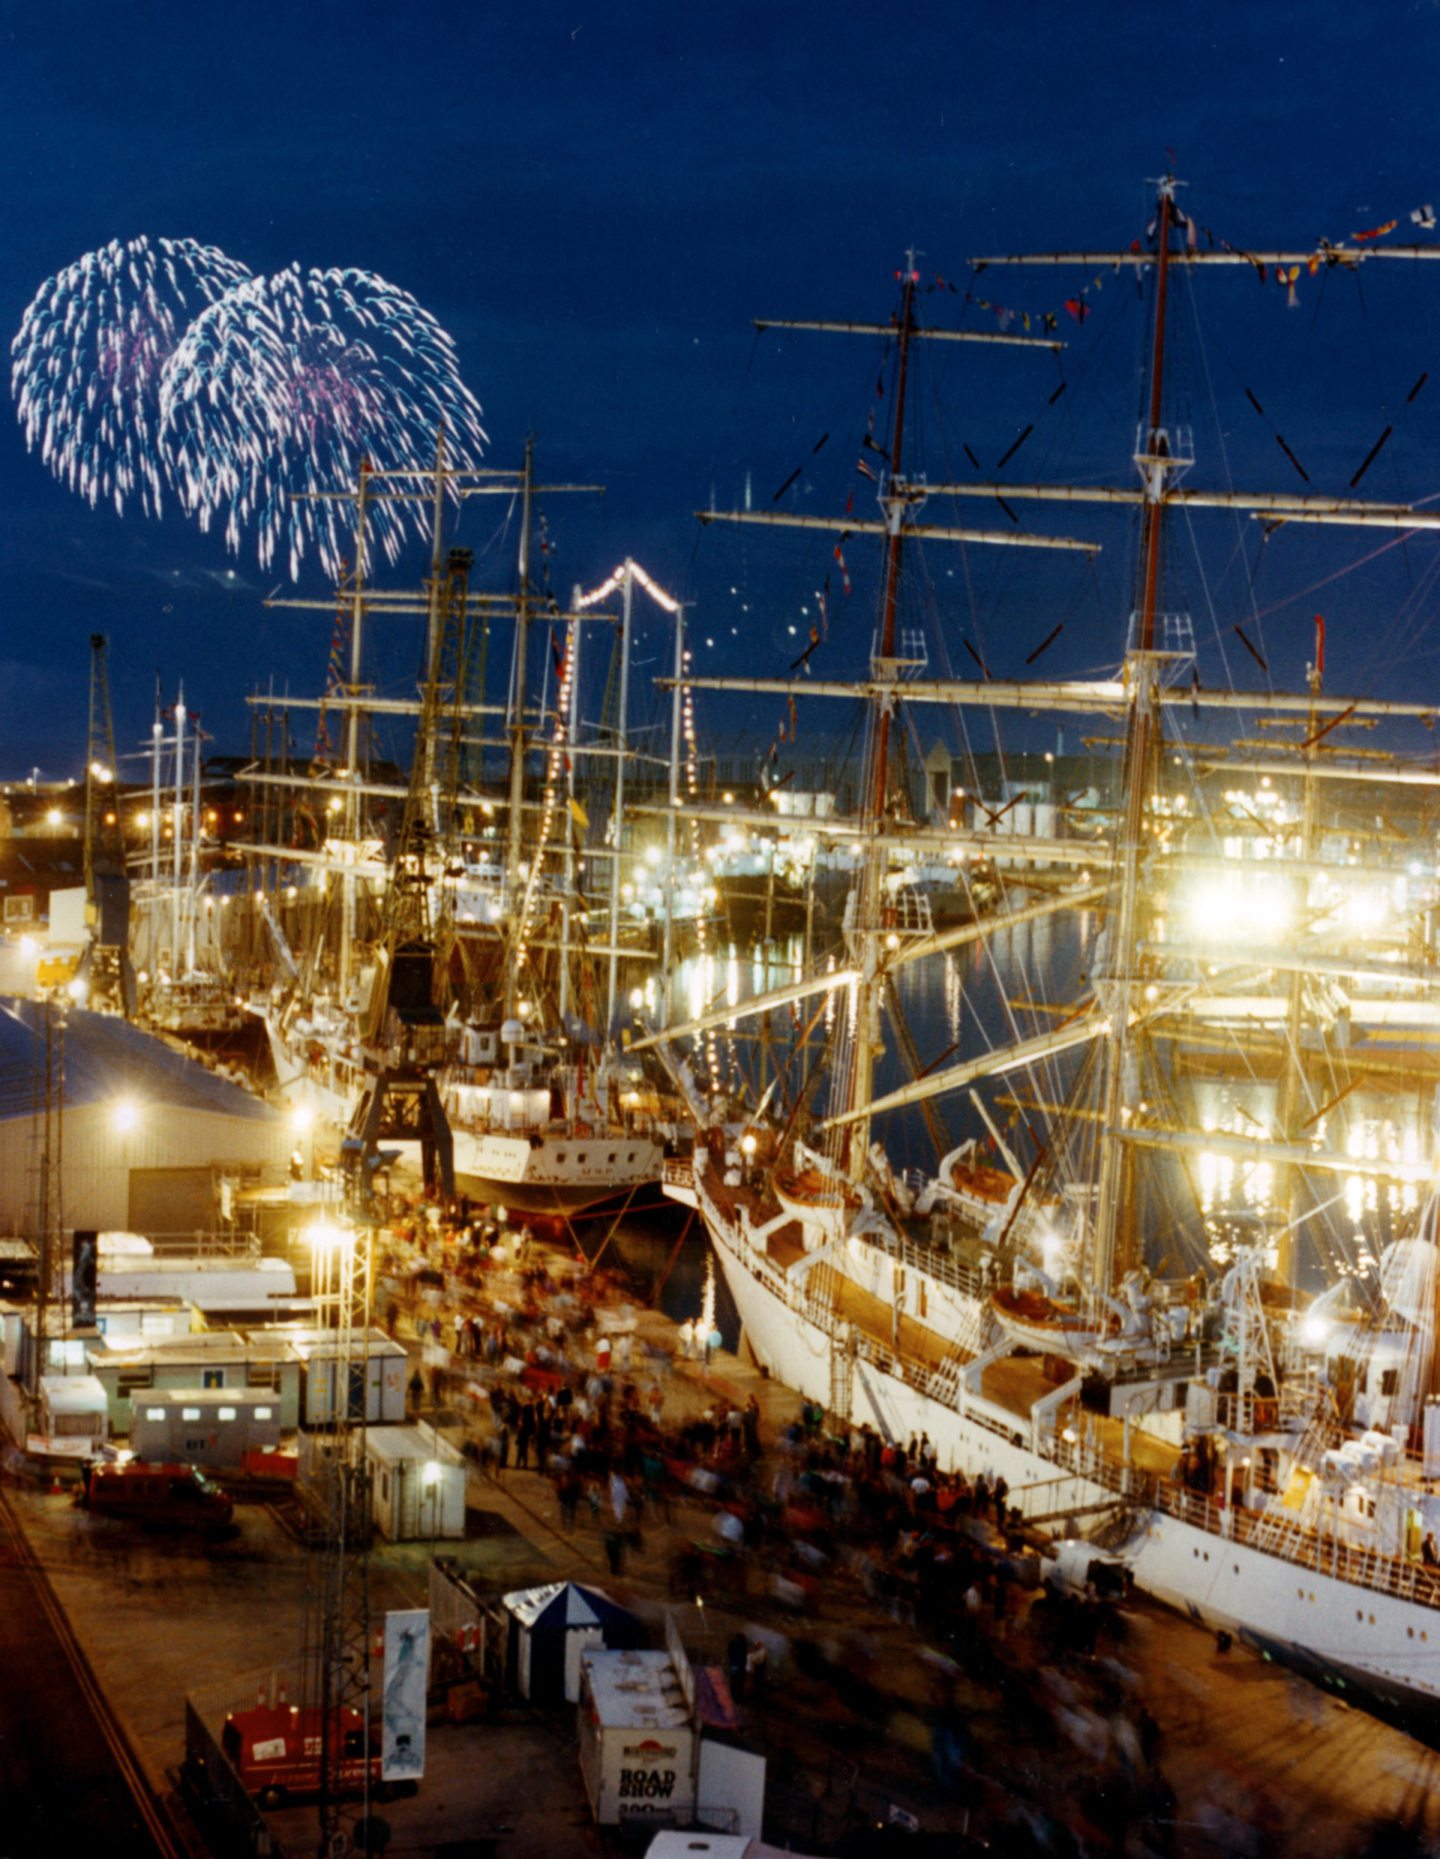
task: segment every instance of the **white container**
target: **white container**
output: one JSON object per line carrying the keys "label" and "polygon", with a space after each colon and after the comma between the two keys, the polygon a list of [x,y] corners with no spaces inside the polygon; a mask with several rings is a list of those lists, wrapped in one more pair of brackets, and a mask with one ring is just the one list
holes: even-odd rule
{"label": "white container", "polygon": [[370,1427],[364,1434],[365,1457],[372,1473],[372,1503],[375,1525],[380,1534],[391,1541],[451,1540],[464,1538],[467,1471],[460,1454],[428,1425]]}
{"label": "white container", "polygon": [[690,1709],[669,1652],[588,1650],[582,1654],[578,1728],[582,1775],[596,1822],[601,1825],[686,1825],[694,1815],[696,1737]]}

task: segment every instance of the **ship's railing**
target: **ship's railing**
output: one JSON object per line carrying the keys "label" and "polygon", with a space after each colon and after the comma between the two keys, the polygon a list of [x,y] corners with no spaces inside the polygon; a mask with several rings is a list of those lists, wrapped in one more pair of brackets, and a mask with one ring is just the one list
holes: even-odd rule
{"label": "ship's railing", "polygon": [[[184,1232],[149,1234],[152,1258],[186,1259],[213,1258],[256,1260],[261,1256],[261,1241],[255,1234],[238,1230],[206,1231],[192,1229]],[[122,1254],[107,1258],[111,1270],[122,1272],[126,1267],[128,1256]]]}
{"label": "ship's railing", "polygon": [[883,1251],[904,1267],[918,1271],[964,1296],[979,1298],[989,1295],[990,1279],[988,1273],[980,1267],[959,1263],[933,1247],[918,1243],[901,1234],[891,1235],[870,1233],[866,1241]]}
{"label": "ship's railing", "polygon": [[692,1161],[687,1157],[666,1157],[662,1162],[661,1184],[689,1188],[694,1186],[694,1173]]}
{"label": "ship's railing", "polygon": [[1440,1609],[1440,1572],[1418,1562],[1345,1541],[1336,1536],[1323,1537],[1277,1510],[1260,1511],[1220,1504],[1210,1497],[1113,1459],[1090,1434],[1070,1441],[1059,1435],[1046,1452],[1068,1470],[1113,1491],[1117,1497],[1167,1513],[1220,1539],[1237,1542],[1296,1565],[1371,1591],[1388,1594]]}
{"label": "ship's railing", "polygon": [[[1316,1533],[1272,1510],[1261,1512],[1216,1503],[1214,1499],[1115,1459],[1089,1429],[1071,1440],[1057,1432],[1047,1444],[1047,1455],[1069,1474],[1113,1492],[1117,1500],[1165,1512],[1221,1540],[1234,1541],[1354,1586],[1406,1599],[1440,1610],[1440,1572],[1420,1563]],[[849,1343],[855,1357],[902,1379],[922,1394],[932,1394],[935,1371],[856,1329]],[[761,1255],[750,1253],[746,1259],[753,1273],[796,1309],[793,1288]],[[834,1312],[823,1298],[802,1297],[797,1305],[824,1328],[834,1321]],[[972,1409],[969,1420],[1018,1443],[1023,1427],[1007,1427]],[[1011,1493],[1022,1511],[1026,1509],[1025,1491]]]}

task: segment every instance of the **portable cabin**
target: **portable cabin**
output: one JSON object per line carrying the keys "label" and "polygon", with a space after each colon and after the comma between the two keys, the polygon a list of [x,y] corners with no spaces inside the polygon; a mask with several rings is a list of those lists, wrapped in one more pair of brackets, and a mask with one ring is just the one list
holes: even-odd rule
{"label": "portable cabin", "polygon": [[[408,1359],[404,1347],[376,1328],[346,1346],[331,1329],[300,1329],[284,1332],[304,1368],[304,1381],[300,1424],[305,1427],[326,1427],[343,1417],[368,1424],[402,1424],[406,1417]],[[349,1382],[344,1400],[340,1393],[341,1381]]]}
{"label": "portable cabin", "polygon": [[93,1375],[44,1375],[39,1380],[40,1408],[39,1423],[46,1451],[81,1457],[89,1456],[108,1436],[108,1405],[104,1388]]}
{"label": "portable cabin", "polygon": [[241,1467],[249,1453],[276,1451],[281,1439],[280,1404],[273,1390],[193,1388],[153,1390],[134,1399],[129,1442],[136,1456],[147,1461],[174,1460],[212,1467]]}
{"label": "portable cabin", "polygon": [[[108,1260],[102,1253],[98,1265],[97,1300],[174,1298],[193,1306],[212,1309],[224,1304],[275,1313],[298,1295],[294,1267],[285,1259],[273,1257],[161,1256],[126,1255]],[[65,1289],[70,1289],[67,1269]]]}
{"label": "portable cabin", "polygon": [[364,1454],[372,1476],[372,1513],[378,1534],[392,1541],[459,1539],[465,1536],[467,1467],[462,1455],[430,1425],[368,1427],[364,1434]]}
{"label": "portable cabin", "polygon": [[188,1391],[203,1389],[240,1393],[246,1390],[274,1397],[282,1431],[293,1431],[299,1424],[301,1365],[286,1335],[262,1332],[207,1331],[153,1339],[138,1346],[112,1350],[93,1345],[87,1352],[88,1367],[106,1388],[112,1434],[129,1436],[135,1400],[163,1390]]}

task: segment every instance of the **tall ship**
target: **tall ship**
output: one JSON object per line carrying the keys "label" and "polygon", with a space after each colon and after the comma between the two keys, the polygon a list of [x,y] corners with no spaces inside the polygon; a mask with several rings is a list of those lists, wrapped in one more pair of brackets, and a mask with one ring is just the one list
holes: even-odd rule
{"label": "tall ship", "polygon": [[[518,473],[447,466],[443,435],[433,472],[363,472],[354,495],[357,556],[329,603],[289,597],[277,605],[335,609],[331,684],[320,700],[256,698],[269,736],[288,744],[288,709],[318,711],[315,755],[296,768],[266,754],[249,772],[271,830],[249,845],[272,986],[254,1004],[266,1028],[279,1092],[303,1118],[354,1135],[372,1114],[376,1082],[395,1060],[394,992],[399,951],[407,950],[407,983],[438,1022],[424,1033],[425,1064],[446,1122],[455,1191],[517,1211],[563,1215],[657,1184],[674,1106],[637,1061],[606,1047],[627,963],[654,961],[648,929],[633,937],[621,908],[627,780],[662,762],[626,740],[626,684],[634,593],[642,589],[680,623],[680,609],[631,561],[594,593],[563,607],[532,570],[538,493],[596,488],[535,484],[531,453]],[[431,575],[420,591],[372,586],[363,549],[368,507],[384,497],[423,497],[435,510]],[[443,544],[442,512],[475,496],[501,496],[512,505],[518,537],[514,589],[494,594],[472,587],[472,552]],[[375,624],[409,615],[424,621],[424,640],[415,695],[380,696],[365,651]],[[579,707],[582,627],[614,633],[619,666],[613,719],[587,723]],[[412,736],[407,772],[379,764],[367,740],[378,718]],[[510,654],[504,702],[486,701],[486,671],[498,641]],[[589,843],[589,812],[602,795],[604,843]],[[547,639],[544,680],[536,681],[533,662]],[[620,592],[620,625],[602,602]]]}
{"label": "tall ship", "polygon": [[[824,1065],[799,1088],[779,1079],[708,1123],[667,1191],[701,1213],[757,1362],[850,1427],[932,1444],[942,1467],[1006,1480],[1011,1506],[1053,1537],[1079,1527],[1146,1592],[1420,1731],[1440,1727],[1440,1568],[1440,1374],[1434,1144],[1435,822],[1421,801],[1406,832],[1393,824],[1399,797],[1433,782],[1433,704],[1329,691],[1318,618],[1303,688],[1281,690],[1243,620],[1231,648],[1262,688],[1214,681],[1187,615],[1169,604],[1179,532],[1217,510],[1261,528],[1346,525],[1431,547],[1433,510],[1354,495],[1375,450],[1342,495],[1198,489],[1196,448],[1173,355],[1177,305],[1212,267],[1238,267],[1284,286],[1440,257],[1440,247],[1365,235],[1304,250],[1245,251],[1201,235],[1166,176],[1147,230],[1127,249],[972,261],[988,282],[1012,264],[1075,269],[1132,290],[1144,314],[1144,379],[1129,484],[1030,482],[980,471],[956,483],[923,473],[911,451],[917,357],[968,332],[926,326],[921,308],[944,297],[907,260],[888,322],[780,324],[879,344],[883,356],[862,456],[878,512],[733,511],[731,521],[825,531],[854,558],[867,537],[877,544],[876,617],[865,675],[688,680],[775,699],[860,699],[868,716],[860,814],[829,829],[857,849],[841,951],[821,971],[746,1005],[829,1023]],[[1134,596],[1119,669],[1101,676],[1001,678],[972,650],[978,676],[935,678],[906,625],[923,544],[1095,552],[1098,541],[1029,531],[1018,511],[1056,505],[1069,518],[1120,505],[1136,524]],[[927,824],[900,774],[906,719],[924,704],[1082,721],[1117,749],[1114,789],[1084,831],[998,839],[986,822]],[[1044,973],[1029,976],[1030,1012],[945,1066],[920,1062],[913,1030],[889,1027],[908,971],[971,947],[1013,957],[1043,922],[1066,923],[1085,949],[1079,998],[1047,1004]],[[930,1168],[903,1167],[886,1149],[900,1113],[976,1089],[1013,1109],[1014,1145],[938,1144]],[[958,848],[1002,871],[1001,898],[977,921],[937,928],[905,870]],[[1411,1104],[1410,1139],[1393,1141],[1354,1112],[1372,1086]],[[992,527],[935,520],[934,505],[979,497],[1003,517]],[[701,1039],[736,1016],[732,1005],[667,1028],[657,1042]],[[1004,872],[1038,876],[1013,908]],[[1054,348],[1065,312],[1031,323]],[[1084,291],[1063,300],[1080,326],[1090,300]]]}

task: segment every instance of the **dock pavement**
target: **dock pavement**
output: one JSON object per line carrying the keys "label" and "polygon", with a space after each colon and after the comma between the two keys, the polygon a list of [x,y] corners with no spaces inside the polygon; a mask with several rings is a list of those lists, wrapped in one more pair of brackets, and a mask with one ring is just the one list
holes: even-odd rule
{"label": "dock pavement", "polygon": [[[743,1739],[768,1757],[766,1838],[800,1852],[828,1852],[887,1819],[954,1838],[954,1851],[1034,1851],[1012,1838],[982,1848],[980,1832],[1050,1815],[1092,1852],[1353,1859],[1380,1822],[1436,1837],[1434,1752],[1249,1652],[1141,1600],[1125,1607],[1094,1650],[1150,1718],[1164,1786],[1124,1835],[1107,1835],[1075,1811],[1087,1768],[1115,1755],[1087,1748],[1087,1735],[1106,1736],[1088,1702],[1056,1708],[1050,1674],[1020,1621],[1002,1623],[985,1671],[968,1672],[848,1580],[823,1578],[801,1613],[755,1568],[738,1588],[698,1598],[675,1582],[677,1550],[714,1542],[714,1508],[692,1494],[643,1519],[642,1539],[616,1575],[607,1561],[604,1520],[583,1504],[567,1529],[549,1476],[513,1467],[470,1472],[466,1540],[447,1544],[476,1588],[494,1595],[547,1580],[576,1579],[604,1589],[651,1625],[659,1645],[669,1609],[693,1660],[717,1664],[737,1627],[771,1649],[763,1695],[742,1700]],[[316,1562],[281,1505],[242,1502],[235,1539],[211,1545],[134,1532],[76,1509],[71,1491],[11,1480],[3,1497],[141,1771],[186,1838],[176,1778],[183,1755],[185,1699],[240,1695],[274,1667],[294,1664],[315,1624]],[[395,1850],[415,1855],[469,1849],[513,1859],[621,1850],[621,1841],[594,1828],[579,1773],[574,1712],[509,1704],[472,1723],[431,1722],[426,1776],[416,1796],[384,1807]],[[739,1352],[687,1358],[668,1318],[635,1307],[634,1347],[660,1388],[667,1426],[754,1398],[760,1411],[761,1482],[770,1478],[800,1403]],[[371,1610],[426,1605],[430,1543],[378,1544],[368,1558]],[[295,1805],[274,1816],[275,1832],[291,1855],[315,1850],[316,1809]],[[487,1435],[484,1402],[456,1402],[434,1416],[457,1443]],[[958,1743],[952,1763],[937,1756],[935,1727],[940,1693]],[[413,1317],[401,1316],[396,1330],[420,1364],[427,1353]],[[1045,1689],[1048,1717],[1030,1708]]]}

